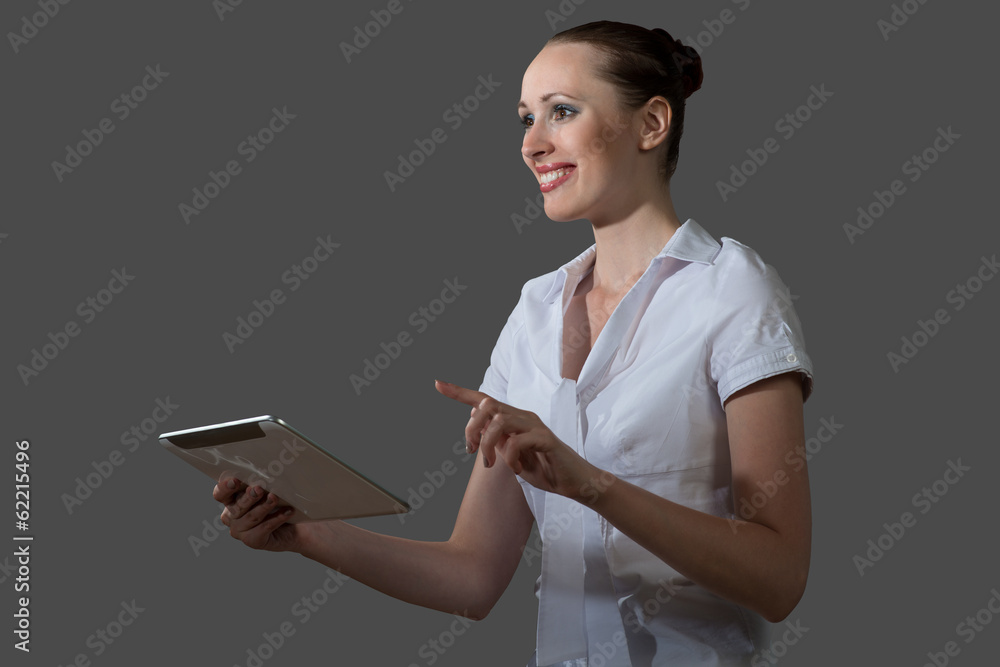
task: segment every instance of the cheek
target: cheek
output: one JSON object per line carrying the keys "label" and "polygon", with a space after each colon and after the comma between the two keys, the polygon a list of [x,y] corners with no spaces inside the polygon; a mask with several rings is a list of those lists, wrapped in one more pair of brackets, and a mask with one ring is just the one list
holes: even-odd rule
{"label": "cheek", "polygon": [[608,146],[595,143],[592,151],[589,146],[583,158],[578,163],[582,168],[582,176],[594,186],[604,183],[608,183],[618,179],[620,166]]}
{"label": "cheek", "polygon": [[618,140],[607,145],[606,149],[601,156],[602,162],[611,173],[612,178],[630,178],[634,175],[635,167],[634,157],[628,146],[622,140]]}
{"label": "cheek", "polygon": [[584,136],[579,137],[577,144],[577,153],[580,157],[579,163],[602,168],[615,165],[621,157],[622,150],[622,144],[617,137],[610,133],[603,134],[597,130],[589,132]]}

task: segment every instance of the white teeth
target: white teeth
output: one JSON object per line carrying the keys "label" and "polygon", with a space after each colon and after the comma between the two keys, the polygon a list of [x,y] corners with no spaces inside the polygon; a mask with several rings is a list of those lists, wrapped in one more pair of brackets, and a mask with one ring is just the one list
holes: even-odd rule
{"label": "white teeth", "polygon": [[567,174],[569,170],[565,168],[561,168],[556,170],[551,171],[541,174],[541,183],[549,183]]}

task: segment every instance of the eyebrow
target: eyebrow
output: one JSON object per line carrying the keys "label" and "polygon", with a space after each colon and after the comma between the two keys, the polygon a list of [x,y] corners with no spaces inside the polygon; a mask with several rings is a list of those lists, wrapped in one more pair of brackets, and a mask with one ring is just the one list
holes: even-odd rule
{"label": "eyebrow", "polygon": [[[539,99],[543,103],[547,101],[551,98],[555,96],[563,96],[575,100],[580,101],[579,98],[574,97],[565,93],[557,91],[545,94]],[[528,106],[522,99],[518,104],[517,108],[519,109],[524,108]]]}

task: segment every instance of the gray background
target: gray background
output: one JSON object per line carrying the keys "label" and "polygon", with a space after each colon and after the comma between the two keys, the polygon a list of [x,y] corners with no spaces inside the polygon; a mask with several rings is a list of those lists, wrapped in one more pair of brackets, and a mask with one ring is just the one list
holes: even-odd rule
{"label": "gray background", "polygon": [[[555,30],[604,18],[664,27],[689,44],[728,8],[736,18],[702,50],[706,83],[690,100],[673,193],[679,215],[755,248],[791,288],[816,370],[816,391],[805,407],[807,438],[831,417],[844,427],[809,461],[815,526],[809,589],[790,617],[809,630],[779,661],[784,665],[921,664],[951,640],[961,648],[953,664],[980,665],[999,652],[1000,622],[987,626],[967,644],[955,626],[984,607],[1000,580],[995,522],[984,511],[995,504],[996,437],[989,425],[997,393],[984,380],[996,372],[995,329],[1000,280],[989,282],[959,311],[945,297],[1000,248],[994,210],[995,95],[989,94],[996,9],[967,2],[928,2],[885,40],[876,23],[890,18],[892,3],[584,2],[553,29],[545,11],[559,12],[558,2],[403,2],[404,9],[348,64],[339,47],[387,3],[243,3],[220,19],[211,3],[70,2],[18,50],[0,46],[4,92],[3,207],[0,234],[0,282],[3,286],[2,495],[13,505],[14,440],[30,439],[32,486],[31,655],[12,649],[13,574],[0,572],[9,664],[69,664],[81,653],[100,665],[166,664],[239,665],[285,620],[297,630],[265,664],[523,665],[533,649],[536,605],[531,586],[539,564],[523,565],[492,615],[467,631],[440,657],[420,648],[449,628],[453,618],[391,599],[349,581],[304,625],[290,610],[327,578],[323,567],[293,554],[255,553],[224,534],[196,552],[190,543],[219,512],[209,480],[148,440],[129,453],[120,435],[152,415],[157,398],[179,405],[156,433],[266,413],[277,414],[404,497],[449,459],[460,467],[404,524],[393,516],[357,521],[366,528],[430,541],[448,538],[471,465],[451,450],[463,432],[468,410],[434,391],[434,378],[478,388],[497,337],[526,280],[560,266],[594,242],[589,223],[538,220],[518,233],[510,219],[538,189],[521,160],[516,108],[524,68]],[[289,298],[232,354],[221,337],[275,287]],[[177,208],[232,158],[244,170],[188,225]],[[347,379],[403,330],[415,341],[359,396]],[[439,126],[449,138],[392,193],[382,174]],[[843,227],[896,178],[908,188],[873,226],[849,243]],[[852,560],[907,510],[918,522],[861,577]],[[725,202],[716,184],[770,136],[781,148]],[[116,129],[60,183],[51,165],[107,116]],[[886,359],[940,307],[952,318],[898,373]],[[16,370],[72,319],[81,332],[27,385]],[[245,163],[236,146],[267,123],[275,106],[297,116],[253,162]],[[319,235],[342,246],[294,293],[280,275],[311,252]],[[407,319],[455,277],[469,288],[421,334]],[[901,171],[903,163],[932,144],[940,126],[961,136],[916,183]],[[923,515],[910,500],[957,459],[972,469]],[[790,139],[775,131],[775,121],[805,102],[814,84],[835,93]],[[502,85],[456,130],[441,115],[491,74]],[[158,64],[169,76],[122,121],[109,106]],[[63,498],[116,449],[125,460],[85,501],[68,511]],[[91,323],[76,311],[123,267],[136,278]],[[100,656],[86,641],[133,600],[145,610]],[[0,9],[3,33],[20,30],[37,3],[17,0]]]}

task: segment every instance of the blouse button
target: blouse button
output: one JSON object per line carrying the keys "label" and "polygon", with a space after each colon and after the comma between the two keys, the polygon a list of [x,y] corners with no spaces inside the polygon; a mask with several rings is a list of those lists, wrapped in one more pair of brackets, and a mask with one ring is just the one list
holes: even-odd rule
{"label": "blouse button", "polygon": [[785,359],[789,362],[793,362],[793,363],[797,361],[797,358],[795,354],[789,354]]}

